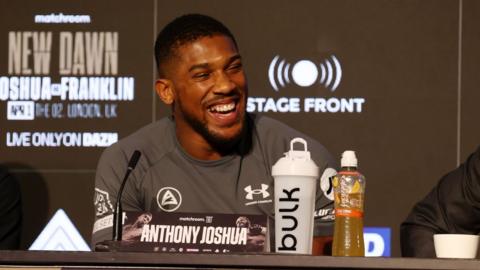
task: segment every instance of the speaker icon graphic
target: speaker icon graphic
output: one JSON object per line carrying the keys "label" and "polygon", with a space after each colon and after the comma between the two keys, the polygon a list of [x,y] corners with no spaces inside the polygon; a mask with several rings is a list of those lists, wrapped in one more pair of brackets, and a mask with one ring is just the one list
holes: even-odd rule
{"label": "speaker icon graphic", "polygon": [[311,86],[316,82],[331,90],[332,92],[336,90],[340,83],[342,78],[342,68],[340,63],[336,56],[332,54],[317,65],[313,61],[305,59],[300,60],[292,65],[278,55],[274,57],[269,66],[268,73],[270,83],[276,92],[291,82],[292,82],[301,87],[307,87]]}

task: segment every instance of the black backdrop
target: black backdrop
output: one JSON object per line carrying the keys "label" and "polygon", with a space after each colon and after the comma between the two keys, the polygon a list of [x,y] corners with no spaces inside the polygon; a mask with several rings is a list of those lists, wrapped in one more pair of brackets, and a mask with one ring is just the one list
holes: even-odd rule
{"label": "black backdrop", "polygon": [[[208,14],[224,22],[237,38],[248,75],[252,110],[260,111],[259,102],[264,98],[271,102],[262,106],[262,112],[286,123],[321,141],[337,158],[346,149],[357,150],[361,171],[367,176],[366,213],[365,222],[367,226],[387,226],[393,229],[392,255],[399,256],[399,225],[415,202],[422,198],[443,174],[454,168],[472,152],[479,143],[480,131],[476,104],[480,97],[478,71],[480,67],[480,3],[473,0],[436,1],[432,0],[334,0],[297,1],[275,0],[253,1],[112,1],[23,1],[0,1],[0,159],[1,165],[9,168],[20,183],[24,202],[24,221],[22,247],[27,249],[57,208],[64,209],[88,242],[90,237],[93,215],[93,186],[96,163],[104,145],[168,114],[169,109],[160,102],[153,91],[155,75],[153,46],[156,34],[168,21],[181,14],[194,12]],[[43,95],[19,96],[9,90],[14,85],[38,80],[51,87],[31,87]],[[98,92],[101,97],[82,95],[82,89],[94,89],[92,77],[104,83]],[[310,77],[302,78],[292,72],[301,60],[305,60]],[[306,111],[305,103],[313,100],[319,104],[317,113],[312,109]],[[288,108],[280,101],[298,102],[298,108]],[[108,83],[132,95],[128,96],[110,89]],[[78,107],[86,110],[87,114],[79,116]]]}

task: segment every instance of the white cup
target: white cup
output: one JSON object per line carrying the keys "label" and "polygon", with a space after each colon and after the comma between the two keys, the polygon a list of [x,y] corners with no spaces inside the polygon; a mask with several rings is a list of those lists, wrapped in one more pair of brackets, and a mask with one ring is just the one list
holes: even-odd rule
{"label": "white cup", "polygon": [[479,240],[479,235],[459,234],[434,234],[434,245],[437,258],[455,258],[472,259],[476,257]]}
{"label": "white cup", "polygon": [[[308,152],[306,141],[300,138],[294,138],[290,144],[290,151],[285,153],[285,157],[279,159],[272,169],[272,175],[274,176],[275,208],[275,251],[283,253],[312,254],[313,230],[313,219],[316,188],[318,184],[319,170],[315,163],[310,158],[310,152]],[[293,150],[293,143],[302,143],[304,146],[304,151],[299,151]]]}

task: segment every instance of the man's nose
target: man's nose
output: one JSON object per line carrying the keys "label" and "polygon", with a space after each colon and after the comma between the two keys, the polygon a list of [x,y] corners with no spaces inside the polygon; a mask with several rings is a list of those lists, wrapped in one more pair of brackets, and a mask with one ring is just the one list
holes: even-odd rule
{"label": "man's nose", "polygon": [[236,88],[235,84],[227,73],[223,72],[219,72],[216,79],[215,84],[215,90],[214,88],[215,93],[223,94],[227,94]]}

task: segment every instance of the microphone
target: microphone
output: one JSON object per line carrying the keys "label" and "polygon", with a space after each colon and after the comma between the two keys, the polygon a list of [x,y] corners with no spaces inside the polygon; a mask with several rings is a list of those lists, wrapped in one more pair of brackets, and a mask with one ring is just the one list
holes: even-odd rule
{"label": "microphone", "polygon": [[122,216],[122,210],[121,199],[124,187],[127,180],[130,174],[136,166],[141,156],[141,151],[135,150],[130,159],[128,165],[127,170],[125,175],[118,193],[117,198],[115,209],[113,213],[113,241],[122,241]]}

